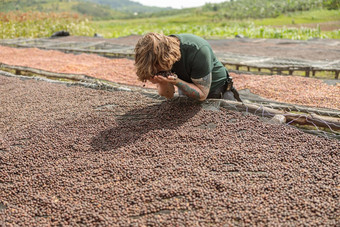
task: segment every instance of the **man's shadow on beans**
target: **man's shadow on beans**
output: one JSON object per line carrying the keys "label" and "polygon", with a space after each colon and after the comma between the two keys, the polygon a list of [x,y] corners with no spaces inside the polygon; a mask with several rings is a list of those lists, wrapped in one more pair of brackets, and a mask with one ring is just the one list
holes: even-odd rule
{"label": "man's shadow on beans", "polygon": [[[116,115],[116,126],[112,128],[109,128],[101,132],[97,136],[92,139],[91,144],[92,148],[97,151],[107,151],[116,149],[133,143],[142,137],[142,136],[150,131],[158,129],[176,129],[198,113],[202,107],[198,102],[188,99],[180,98],[173,101],[165,101],[159,104],[146,106],[140,109],[136,109],[129,111],[122,115]],[[157,140],[157,136],[153,139]]]}

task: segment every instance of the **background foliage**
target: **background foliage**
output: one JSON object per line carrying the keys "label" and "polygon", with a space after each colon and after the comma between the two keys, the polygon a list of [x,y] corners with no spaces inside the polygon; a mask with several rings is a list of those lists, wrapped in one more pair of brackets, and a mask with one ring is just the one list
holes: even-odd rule
{"label": "background foliage", "polygon": [[[135,34],[144,34],[152,31],[166,34],[179,33],[191,33],[208,38],[231,38],[237,35],[253,38],[279,38],[298,39],[327,38],[340,39],[340,19],[339,0],[232,0],[218,4],[207,4],[201,7],[176,10],[167,8],[147,7],[135,2],[126,0],[0,0],[0,11],[4,11],[0,16],[0,38],[32,37],[47,37],[57,31],[66,30],[75,35],[93,36],[94,32],[101,34],[106,38],[110,38]],[[332,23],[334,28],[326,31],[322,29],[322,23]]]}
{"label": "background foliage", "polygon": [[69,32],[74,35],[94,35],[94,29],[89,25],[89,21],[87,18],[80,16],[76,14],[66,13],[55,13],[33,12],[19,12],[15,11],[15,12],[4,13],[0,13],[0,39],[8,39],[22,37],[31,38],[50,37],[54,32],[64,30]]}

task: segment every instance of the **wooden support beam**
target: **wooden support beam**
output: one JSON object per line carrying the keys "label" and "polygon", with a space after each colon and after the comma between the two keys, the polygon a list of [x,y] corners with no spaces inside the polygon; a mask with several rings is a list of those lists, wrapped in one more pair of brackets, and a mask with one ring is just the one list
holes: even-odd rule
{"label": "wooden support beam", "polygon": [[251,104],[247,103],[242,103],[234,101],[224,100],[219,100],[219,104],[220,106],[230,110],[245,111],[249,112],[256,115],[263,117],[272,117],[276,115],[283,115],[286,119],[286,123],[294,124],[315,126],[319,127],[328,128],[334,131],[340,132],[340,118],[335,117],[323,116],[312,113],[310,114],[299,114],[291,113],[266,107],[262,105]]}
{"label": "wooden support beam", "polygon": [[291,122],[293,124],[305,125],[316,126],[326,128],[328,128],[334,131],[339,131],[340,129],[340,119],[338,118],[329,117],[321,116],[314,114],[284,114],[285,118],[286,116],[287,122]]}

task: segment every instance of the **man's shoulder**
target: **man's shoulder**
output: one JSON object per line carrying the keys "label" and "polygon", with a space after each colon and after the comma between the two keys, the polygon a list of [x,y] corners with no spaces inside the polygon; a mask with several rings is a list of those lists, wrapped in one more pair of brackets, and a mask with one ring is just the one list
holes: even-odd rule
{"label": "man's shoulder", "polygon": [[177,34],[179,35],[175,35],[179,38],[182,45],[197,48],[195,49],[199,49],[203,46],[209,46],[209,43],[204,39],[203,38],[193,34]]}

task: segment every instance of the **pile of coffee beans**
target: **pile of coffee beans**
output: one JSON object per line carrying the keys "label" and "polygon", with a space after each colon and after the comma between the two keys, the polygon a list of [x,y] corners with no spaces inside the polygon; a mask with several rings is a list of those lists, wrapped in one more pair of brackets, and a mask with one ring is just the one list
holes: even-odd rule
{"label": "pile of coffee beans", "polygon": [[269,225],[291,225],[336,226],[339,222],[339,152],[340,142],[303,133],[291,127],[264,123],[255,116],[229,111],[208,111],[198,103],[183,99],[168,101],[151,98],[137,92],[110,92],[30,80],[24,80],[0,76],[1,107],[0,112],[0,225],[8,226],[83,225],[121,226],[136,225],[192,226]]}

